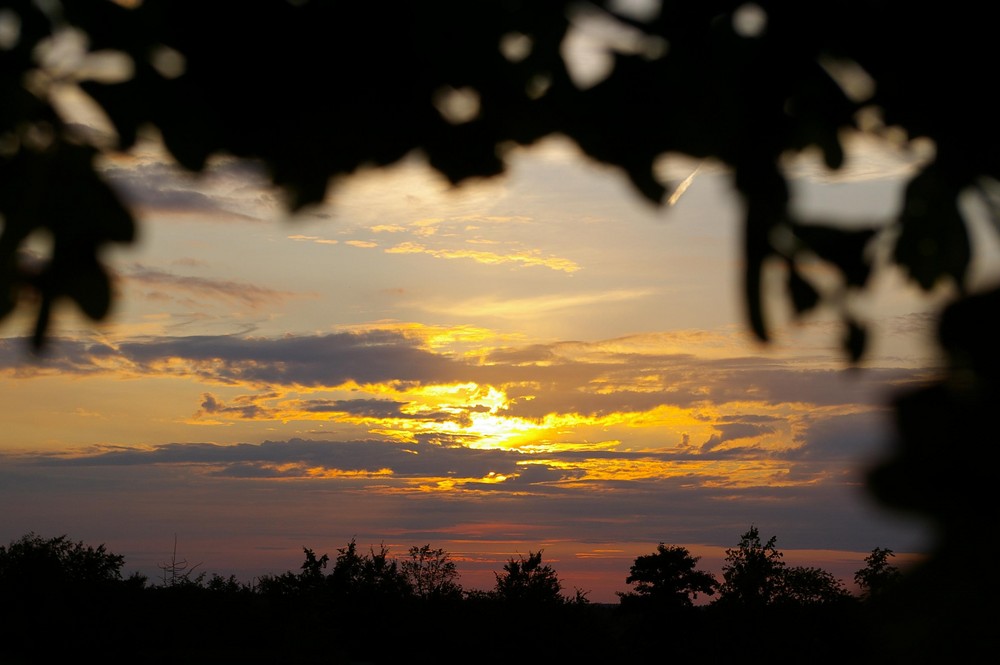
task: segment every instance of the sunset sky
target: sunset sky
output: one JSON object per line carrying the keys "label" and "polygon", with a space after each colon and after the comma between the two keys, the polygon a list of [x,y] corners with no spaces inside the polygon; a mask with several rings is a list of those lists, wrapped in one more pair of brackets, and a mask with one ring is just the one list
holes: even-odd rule
{"label": "sunset sky", "polygon": [[[686,545],[717,575],[725,552],[752,523],[777,540],[790,564],[819,565],[848,580],[874,546],[918,554],[929,540],[922,525],[878,509],[863,491],[863,470],[890,448],[887,396],[933,374],[933,298],[923,297],[894,272],[881,271],[874,291],[855,304],[873,327],[873,345],[861,368],[850,369],[840,348],[842,329],[823,313],[801,324],[788,324],[787,305],[777,294],[768,302],[776,339],[767,348],[753,341],[744,324],[740,285],[740,210],[726,171],[715,164],[668,157],[662,175],[688,187],[671,208],[655,209],[640,200],[620,174],[585,161],[570,142],[556,138],[510,153],[507,176],[452,189],[416,156],[391,169],[361,173],[333,184],[326,203],[292,216],[253,165],[220,158],[201,179],[179,171],[151,140],[132,153],[103,159],[100,169],[140,220],[140,242],[109,254],[120,298],[110,321],[93,325],[68,308],[60,312],[55,338],[42,361],[31,361],[23,339],[31,322],[21,315],[4,322],[1,334],[0,542],[31,532],[106,545],[154,580],[177,540],[177,555],[204,570],[242,578],[299,569],[303,546],[333,555],[353,537],[363,549],[385,543],[395,555],[427,543],[453,553],[467,588],[488,588],[507,557],[541,549],[568,587],[588,590],[594,601],[614,601],[633,559],[664,543]],[[903,179],[921,158],[858,140],[846,169],[835,180],[808,156],[790,164],[796,204],[821,216],[883,221],[896,208]]]}

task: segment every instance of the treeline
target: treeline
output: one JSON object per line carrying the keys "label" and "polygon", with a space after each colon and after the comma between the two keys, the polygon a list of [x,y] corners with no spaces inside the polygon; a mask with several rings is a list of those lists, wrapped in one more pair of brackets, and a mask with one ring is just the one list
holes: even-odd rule
{"label": "treeline", "polygon": [[[161,566],[163,576],[155,582],[137,574],[123,576],[125,557],[63,537],[45,539],[32,533],[0,548],[0,663],[26,663],[96,655],[106,662],[318,663],[383,662],[506,662],[512,659],[550,658],[560,662],[619,662],[639,658],[688,657],[716,663],[746,654],[747,644],[765,644],[771,657],[825,662],[849,657],[855,663],[881,657],[883,613],[877,599],[889,595],[902,576],[890,562],[891,550],[875,548],[854,576],[862,595],[852,596],[834,576],[820,568],[787,566],[773,536],[765,542],[752,526],[727,553],[721,579],[697,568],[698,560],[686,548],[661,543],[654,553],[636,558],[625,581],[632,586],[617,605],[590,604],[583,589],[567,593],[553,566],[543,563],[541,550],[508,559],[489,590],[463,590],[455,563],[447,551],[424,544],[395,559],[384,546],[361,551],[353,539],[331,557],[306,548],[300,570],[243,581],[202,572],[175,557]],[[711,603],[695,603],[701,594],[713,598]]]}

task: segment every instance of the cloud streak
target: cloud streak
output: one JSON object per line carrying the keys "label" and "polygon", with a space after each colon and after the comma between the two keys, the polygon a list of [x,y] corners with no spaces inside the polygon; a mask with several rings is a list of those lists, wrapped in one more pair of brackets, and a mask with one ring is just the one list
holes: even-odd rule
{"label": "cloud streak", "polygon": [[240,303],[252,309],[258,309],[268,306],[272,306],[289,298],[302,296],[293,292],[281,291],[245,282],[176,274],[171,272],[137,264],[133,264],[121,273],[128,282],[148,288],[183,293],[196,297],[227,300]]}
{"label": "cloud streak", "polygon": [[[541,487],[581,484],[607,489],[622,481],[641,482],[683,477],[700,486],[743,487],[807,484],[834,477],[844,458],[829,444],[841,431],[878,413],[875,396],[916,375],[906,370],[851,372],[799,367],[795,363],[739,357],[708,359],[667,352],[656,354],[647,338],[533,345],[471,355],[456,351],[464,344],[461,334],[449,342],[436,338],[433,330],[386,324],[385,328],[318,335],[259,338],[240,336],[205,336],[59,343],[44,365],[9,364],[5,370],[17,377],[50,372],[194,379],[208,387],[181,419],[200,427],[256,423],[283,428],[318,428],[316,435],[344,437],[345,446],[296,442],[283,448],[191,448],[191,454],[217,455],[212,473],[290,478],[338,476],[408,479],[401,487],[440,491],[456,487],[541,491]],[[160,457],[180,454],[174,446],[151,451],[115,452],[88,457],[92,463],[124,459],[164,461]],[[487,468],[463,468],[464,450],[476,460],[480,450],[499,452],[504,463]],[[418,477],[411,472],[414,453],[442,463],[434,473]],[[0,347],[0,363],[9,363],[16,353],[6,340]],[[366,463],[345,461],[350,451],[372,456]],[[349,442],[360,433],[375,438],[363,444]],[[223,457],[253,450],[230,464]],[[278,449],[292,454],[276,462]]]}
{"label": "cloud streak", "polygon": [[414,242],[404,242],[384,250],[388,254],[424,254],[440,259],[464,259],[487,265],[496,265],[511,264],[529,267],[543,267],[571,274],[580,270],[580,266],[571,260],[553,256],[543,256],[539,250],[523,250],[500,253],[464,248],[442,249],[436,249]]}

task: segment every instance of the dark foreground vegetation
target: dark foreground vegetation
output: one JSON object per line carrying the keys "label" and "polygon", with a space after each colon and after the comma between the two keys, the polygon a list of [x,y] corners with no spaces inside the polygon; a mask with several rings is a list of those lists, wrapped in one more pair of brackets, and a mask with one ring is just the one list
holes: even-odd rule
{"label": "dark foreground vegetation", "polygon": [[[85,661],[152,663],[370,663],[633,662],[766,660],[772,662],[890,662],[907,659],[907,635],[894,633],[890,601],[903,576],[889,561],[891,550],[875,548],[855,576],[862,595],[852,596],[834,576],[818,568],[785,566],[774,537],[764,543],[752,526],[728,552],[722,580],[697,568],[698,559],[682,547],[660,544],[653,554],[637,557],[625,580],[633,586],[616,605],[590,603],[581,589],[566,597],[555,569],[543,563],[541,551],[508,559],[491,590],[462,590],[456,566],[445,550],[413,546],[404,558],[392,558],[385,547],[360,551],[353,540],[332,558],[307,549],[300,570],[250,581],[198,573],[177,557],[161,565],[162,579],[152,582],[142,575],[123,576],[124,558],[101,547],[31,534],[0,548],[0,664]],[[710,604],[695,604],[706,596],[714,598]]]}

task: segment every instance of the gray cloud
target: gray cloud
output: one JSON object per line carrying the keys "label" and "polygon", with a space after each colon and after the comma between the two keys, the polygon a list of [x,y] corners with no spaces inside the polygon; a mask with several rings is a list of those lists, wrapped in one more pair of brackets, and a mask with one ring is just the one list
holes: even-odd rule
{"label": "gray cloud", "polygon": [[237,399],[238,404],[228,405],[219,400],[211,393],[204,393],[200,410],[197,415],[233,415],[246,419],[256,419],[270,416],[272,411],[254,402],[259,397],[245,396]]}
{"label": "gray cloud", "polygon": [[[314,336],[289,336],[278,338],[255,338],[236,336],[186,336],[130,340],[114,346],[102,341],[53,339],[43,358],[34,361],[27,352],[27,341],[20,338],[0,338],[0,367],[25,371],[58,370],[68,375],[104,371],[108,362],[116,361],[140,372],[158,373],[181,372],[194,374],[213,381],[277,385],[334,386],[352,380],[358,383],[392,382],[402,387],[411,384],[468,379],[460,364],[445,356],[420,348],[419,343],[396,332],[373,331],[360,333],[338,333]],[[183,369],[162,370],[156,364],[166,359],[187,361]]]}
{"label": "gray cloud", "polygon": [[814,420],[810,425],[805,435],[804,445],[787,453],[789,459],[805,462],[812,461],[828,462],[833,461],[864,463],[888,451],[888,446],[894,435],[889,410],[885,410],[828,417]]}
{"label": "gray cloud", "polygon": [[480,477],[490,474],[517,474],[517,462],[524,458],[521,454],[509,451],[471,449],[462,447],[449,447],[424,443],[404,444],[380,440],[329,441],[294,439],[286,441],[266,441],[260,444],[223,445],[204,443],[180,443],[166,444],[147,449],[117,449],[76,457],[35,457],[35,463],[42,465],[88,467],[97,466],[142,466],[163,464],[220,467],[219,475],[262,475],[261,467],[286,466],[292,468],[321,468],[333,470],[375,472],[389,468],[397,477],[434,476]]}
{"label": "gray cloud", "polygon": [[[503,415],[540,420],[549,414],[572,413],[598,417],[614,413],[647,412],[660,406],[693,407],[700,405],[755,402],[765,404],[792,403],[821,407],[859,405],[866,409],[885,401],[900,385],[920,379],[920,371],[907,369],[864,369],[860,371],[811,369],[787,362],[746,358],[706,360],[680,354],[603,354],[598,363],[592,358],[575,359],[564,351],[552,352],[557,345],[529,347],[523,356],[512,352],[495,356],[486,364],[426,348],[420,340],[393,329],[270,338],[229,335],[178,336],[127,340],[114,345],[98,340],[54,339],[43,359],[32,362],[21,339],[0,339],[0,367],[26,374],[56,370],[66,374],[85,374],[125,368],[134,373],[190,375],[212,383],[247,384],[272,391],[273,387],[332,387],[355,381],[358,385],[387,384],[404,393],[411,387],[444,383],[475,383],[503,389],[512,401]],[[475,406],[440,412],[406,413],[404,402],[362,398],[358,400],[311,399],[298,402],[298,408],[316,413],[328,412],[374,418],[385,416],[465,423]],[[744,415],[717,422],[719,436],[706,451],[725,441],[765,434],[769,425],[766,415]],[[252,416],[249,403],[229,404]],[[547,364],[524,364],[528,358],[547,358]]]}
{"label": "gray cloud", "polygon": [[[152,447],[95,450],[81,458],[41,452],[28,456],[0,456],[0,504],[18,509],[0,512],[0,534],[11,540],[30,530],[104,543],[127,556],[130,570],[145,564],[153,576],[169,551],[172,534],[179,532],[183,555],[203,562],[212,571],[251,550],[282,549],[289,559],[276,559],[277,572],[299,563],[302,545],[330,552],[355,536],[360,544],[387,542],[396,550],[428,541],[457,553],[477,542],[479,547],[535,549],[562,541],[586,543],[674,543],[731,547],[751,523],[766,535],[777,534],[780,548],[843,549],[865,552],[876,546],[907,552],[922,546],[922,530],[874,511],[855,475],[845,473],[848,456],[870,454],[879,444],[870,434],[861,442],[855,438],[872,424],[873,414],[816,420],[804,433],[801,449],[774,454],[789,460],[789,473],[817,482],[780,486],[737,486],[709,468],[691,474],[637,479],[583,480],[579,468],[587,459],[671,461],[725,459],[721,453],[667,452],[571,451],[541,455],[463,448],[464,437],[444,434],[418,435],[418,442],[405,444],[374,439],[342,441],[296,439],[226,446],[206,443],[178,443]],[[485,479],[507,474],[505,482],[472,481],[462,491],[426,492],[412,486],[423,477]],[[311,477],[309,471],[318,468],[347,472],[339,477]],[[238,542],[231,554],[218,553],[224,539]],[[765,426],[764,418],[750,416],[740,420]],[[364,410],[364,399],[345,407]],[[624,578],[628,563],[613,573]],[[499,560],[517,549],[500,550]],[[150,554],[151,542],[163,547]],[[472,564],[462,563],[463,577]],[[391,468],[391,477],[377,474]]]}
{"label": "gray cloud", "polygon": [[322,399],[302,401],[299,406],[303,411],[326,413],[340,413],[375,418],[398,417],[405,417],[410,414],[404,414],[400,409],[408,403],[391,400],[376,399],[336,400]]}
{"label": "gray cloud", "polygon": [[[176,166],[162,161],[149,161],[124,165],[112,164],[104,168],[103,174],[128,205],[155,211],[197,215],[203,219],[222,221],[260,221],[259,212],[266,197],[272,196],[258,170],[248,163],[234,160],[226,160],[212,165],[199,177],[192,176]],[[247,213],[255,209],[254,215]]]}
{"label": "gray cloud", "polygon": [[276,290],[245,282],[223,280],[187,275],[181,275],[166,271],[135,264],[122,273],[131,282],[143,286],[182,292],[202,297],[219,298],[240,302],[252,308],[257,308],[273,304],[298,294]]}
{"label": "gray cloud", "polygon": [[720,431],[719,435],[714,435],[702,445],[702,451],[707,452],[711,451],[724,443],[735,440],[751,438],[755,438],[775,431],[773,427],[765,425],[741,422],[734,422],[730,423],[715,424],[716,429]]}

